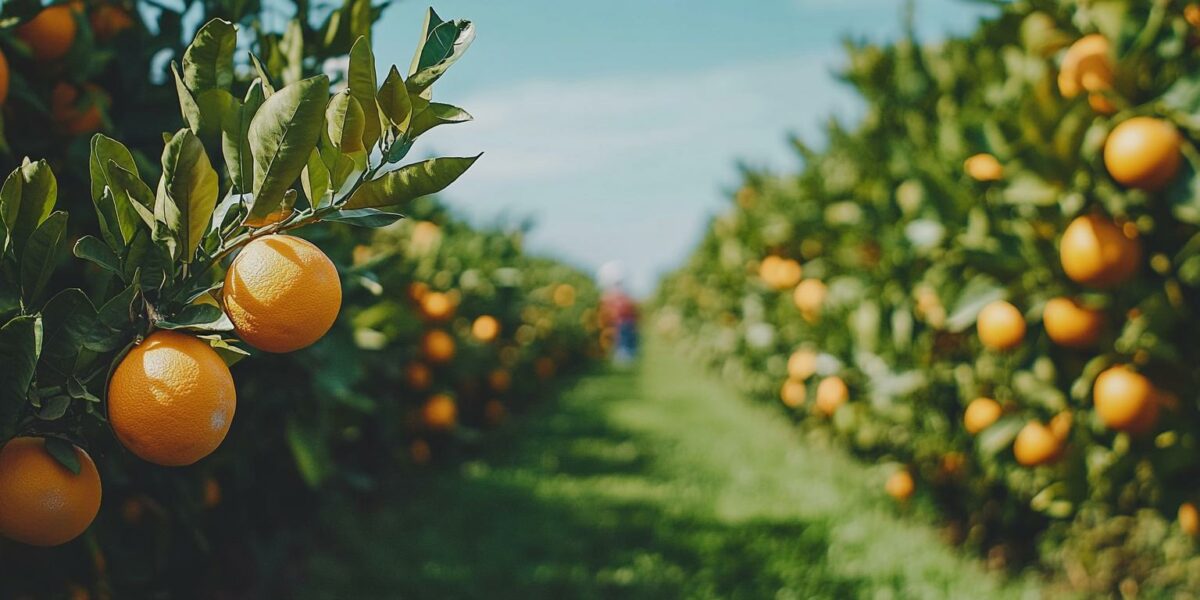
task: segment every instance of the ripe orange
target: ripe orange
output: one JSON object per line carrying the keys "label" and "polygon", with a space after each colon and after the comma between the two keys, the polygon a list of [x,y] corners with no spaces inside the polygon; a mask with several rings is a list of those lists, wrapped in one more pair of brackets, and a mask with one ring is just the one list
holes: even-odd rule
{"label": "ripe orange", "polygon": [[210,509],[214,508],[220,504],[222,500],[222,492],[220,484],[216,479],[210,477],[205,479],[203,489],[203,497],[202,501],[205,508]]}
{"label": "ripe orange", "polygon": [[1181,530],[1186,534],[1192,537],[1200,536],[1200,512],[1194,504],[1190,502],[1186,502],[1181,504],[1178,510],[1178,520]]}
{"label": "ripe orange", "polygon": [[802,381],[806,380],[815,372],[817,356],[815,352],[806,349],[802,349],[794,352],[789,358],[787,365],[788,374],[790,378]]}
{"label": "ripe orange", "polygon": [[915,490],[915,482],[910,472],[906,469],[901,469],[891,474],[885,484],[885,489],[886,493],[897,501],[904,502],[911,498]]}
{"label": "ripe orange", "polygon": [[557,366],[554,360],[549,357],[540,357],[535,361],[534,366],[535,374],[539,379],[544,381],[553,377],[557,370]]}
{"label": "ripe orange", "polygon": [[409,387],[418,391],[427,389],[432,383],[432,372],[428,366],[419,362],[415,362],[407,365],[405,369],[405,378]]}
{"label": "ripe orange", "polygon": [[278,353],[289,352],[309,346],[321,338],[333,325],[340,309],[342,294],[338,272],[331,260],[315,245],[301,238],[284,235],[269,235],[258,238],[245,246],[231,264],[224,281],[223,302],[225,310],[242,340],[260,350]]}
{"label": "ripe orange", "polygon": [[81,468],[78,476],[60,464],[44,449],[45,439],[18,436],[0,448],[0,535],[24,544],[36,546],[56,546],[76,538],[88,528],[98,513],[102,494],[101,480],[92,458],[83,450],[75,446],[75,454]]}
{"label": "ripe orange", "polygon": [[1142,252],[1140,241],[1107,218],[1096,214],[1090,214],[1075,218],[1064,232],[1060,244],[1060,259],[1066,275],[1074,281],[1091,287],[1106,288],[1120,284],[1134,276],[1140,265]]}
{"label": "ripe orange", "polygon": [[1102,34],[1091,34],[1079,39],[1069,48],[1064,56],[1058,77],[1058,85],[1063,98],[1074,98],[1083,91],[1094,92],[1110,89],[1114,80],[1112,55],[1110,43]]}
{"label": "ripe orange", "polygon": [[92,10],[89,20],[90,25],[96,39],[102,42],[107,41],[128,30],[133,27],[134,21],[129,12],[122,7],[111,4],[100,4]]}
{"label": "ripe orange", "polygon": [[1069,438],[1073,422],[1073,415],[1071,411],[1067,410],[1059,413],[1052,417],[1048,424],[1048,428],[1054,436],[1062,442],[1064,442]]}
{"label": "ripe orange", "polygon": [[128,353],[113,372],[108,389],[109,421],[117,437],[126,448],[146,461],[165,466],[183,466],[193,464],[213,452],[224,440],[235,414],[236,392],[230,371],[217,353],[205,342],[189,335],[173,331],[161,330],[153,333]]}
{"label": "ripe orange", "polygon": [[569,284],[560,284],[554,289],[553,296],[553,300],[558,307],[566,308],[574,305],[576,301],[576,292],[575,287]]}
{"label": "ripe orange", "polygon": [[985,306],[980,312],[977,319],[977,330],[981,343],[986,347],[993,350],[1008,350],[1016,347],[1022,342],[1026,329],[1025,319],[1019,310],[1007,301],[997,300]]}
{"label": "ripe orange", "polygon": [[417,465],[423,465],[428,464],[432,457],[432,452],[428,443],[424,440],[420,439],[415,439],[410,445],[410,457],[413,463]]}
{"label": "ripe orange", "polygon": [[508,371],[502,368],[497,368],[488,373],[488,383],[491,390],[498,393],[502,393],[508,391],[511,386],[511,376]]}
{"label": "ripe orange", "polygon": [[1105,142],[1103,154],[1105,166],[1114,180],[1126,186],[1151,191],[1160,189],[1173,180],[1182,163],[1180,147],[1182,139],[1175,126],[1166,120],[1147,117],[1134,117],[1122,122],[1111,131]]}
{"label": "ripe orange", "polygon": [[487,423],[494,426],[503,422],[507,415],[507,410],[504,404],[498,400],[488,400],[484,407],[484,415]]}
{"label": "ripe orange", "polygon": [[790,288],[798,284],[802,275],[802,269],[799,263],[793,259],[786,259],[776,255],[769,255],[762,260],[759,269],[759,276],[768,286],[780,290]]}
{"label": "ripe orange", "polygon": [[[60,82],[53,88],[50,103],[51,114],[57,126],[63,133],[73,136],[87,135],[99,131],[103,125],[103,111],[109,102],[107,94],[97,86],[90,84],[85,84],[82,89],[66,82]],[[88,93],[88,98],[83,98],[83,92]]]}
{"label": "ripe orange", "polygon": [[1013,450],[1016,460],[1023,466],[1036,466],[1053,462],[1062,452],[1063,439],[1055,435],[1053,431],[1042,423],[1035,421],[1029,421],[1019,432],[1014,442]]}
{"label": "ripe orange", "polygon": [[410,250],[416,254],[426,254],[432,251],[440,242],[442,237],[440,227],[432,222],[426,221],[420,221],[415,224],[413,228],[410,240]]}
{"label": "ripe orange", "polygon": [[68,53],[75,41],[77,30],[75,15],[78,9],[72,5],[58,4],[43,9],[32,19],[17,28],[16,34],[30,49],[34,59],[40,62],[57,61]]}
{"label": "ripe orange", "polygon": [[1138,433],[1153,427],[1157,414],[1156,390],[1150,380],[1125,365],[1116,365],[1104,371],[1096,378],[1093,388],[1093,401],[1097,414],[1105,425],[1112,429]]}
{"label": "ripe orange", "polygon": [[489,315],[482,315],[473,322],[472,329],[473,336],[480,341],[486,343],[495,340],[500,331],[500,323],[496,318]]}
{"label": "ripe orange", "polygon": [[1097,341],[1104,325],[1104,317],[1102,312],[1081,305],[1071,298],[1059,297],[1050,300],[1046,303],[1043,313],[1043,324],[1049,338],[1058,345],[1073,348],[1085,348],[1093,346]]}
{"label": "ripe orange", "polygon": [[422,422],[427,429],[438,431],[447,431],[453,429],[457,422],[457,406],[453,398],[445,394],[437,394],[430,397],[423,406],[421,412]]}
{"label": "ripe orange", "polygon": [[822,281],[815,279],[805,279],[796,286],[793,295],[793,301],[806,320],[814,321],[819,315],[827,293],[827,287]]}
{"label": "ripe orange", "polygon": [[8,95],[10,83],[10,76],[9,65],[3,52],[0,52],[0,105],[4,104]]}
{"label": "ripe orange", "polygon": [[443,321],[450,318],[453,314],[456,308],[454,300],[450,295],[440,292],[429,292],[424,294],[420,301],[420,306],[422,314],[426,319],[433,321]]}
{"label": "ripe orange", "polygon": [[967,432],[973,435],[978,433],[989,427],[997,421],[1002,414],[1002,408],[1000,404],[991,398],[981,397],[971,401],[964,412],[964,426]]}
{"label": "ripe orange", "polygon": [[985,182],[997,181],[1003,178],[1003,167],[996,157],[990,154],[985,153],[981,153],[969,157],[964,163],[964,170],[968,176],[978,181]]}
{"label": "ripe orange", "polygon": [[822,380],[817,388],[816,406],[819,411],[827,416],[832,416],[837,410],[841,406],[847,402],[849,397],[849,391],[847,386],[841,378],[836,376],[830,376]]}
{"label": "ripe orange", "polygon": [[1194,3],[1190,3],[1184,7],[1183,14],[1186,22],[1193,27],[1200,28],[1200,4]]}
{"label": "ripe orange", "polygon": [[800,380],[790,379],[786,380],[781,388],[780,395],[781,399],[785,406],[792,408],[796,408],[803,405],[806,400],[806,385]]}
{"label": "ripe orange", "polygon": [[444,330],[437,329],[433,329],[426,332],[423,336],[421,344],[423,354],[429,362],[436,364],[444,364],[449,362],[454,358],[456,351],[456,346],[454,338]]}

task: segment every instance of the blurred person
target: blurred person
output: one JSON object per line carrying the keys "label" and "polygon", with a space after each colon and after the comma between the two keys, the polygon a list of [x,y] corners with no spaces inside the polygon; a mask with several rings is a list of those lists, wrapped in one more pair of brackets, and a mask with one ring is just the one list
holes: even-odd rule
{"label": "blurred person", "polygon": [[601,300],[601,316],[604,327],[614,341],[612,358],[616,365],[626,365],[632,362],[636,356],[638,345],[638,312],[636,303],[624,288],[624,269],[620,262],[612,261],[601,267],[599,274],[599,281],[604,290]]}

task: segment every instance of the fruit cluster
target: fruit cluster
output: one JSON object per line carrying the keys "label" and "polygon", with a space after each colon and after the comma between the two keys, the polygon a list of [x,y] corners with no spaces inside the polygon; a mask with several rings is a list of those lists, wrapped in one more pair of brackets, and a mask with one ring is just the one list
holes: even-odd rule
{"label": "fruit cluster", "polygon": [[886,46],[854,45],[845,77],[868,102],[862,124],[850,131],[834,123],[821,152],[795,142],[806,166],[797,176],[749,172],[731,210],[718,217],[687,266],[666,279],[659,293],[660,326],[691,338],[690,348],[748,390],[777,399],[814,437],[836,439],[894,473],[885,490],[900,499],[922,492],[943,508],[954,538],[984,547],[995,562],[1020,565],[1036,559],[1064,571],[1080,590],[1195,589],[1197,556],[1187,535],[1195,535],[1200,414],[1196,402],[1200,292],[1200,212],[1197,207],[1200,80],[1196,79],[1199,7],[1173,3],[1039,1],[1005,5],[971,35],[924,47],[911,38]]}

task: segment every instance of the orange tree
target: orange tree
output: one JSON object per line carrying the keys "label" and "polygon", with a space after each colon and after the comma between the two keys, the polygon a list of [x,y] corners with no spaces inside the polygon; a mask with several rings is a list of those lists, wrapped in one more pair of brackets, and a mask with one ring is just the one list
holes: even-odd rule
{"label": "orange tree", "polygon": [[[137,12],[120,3],[5,3],[0,20],[7,148],[15,154],[47,154],[51,160],[19,162],[0,188],[0,355],[6,371],[0,395],[0,521],[1,595],[134,595],[229,590],[271,594],[287,565],[275,559],[293,538],[278,535],[313,498],[300,492],[331,481],[369,490],[373,458],[423,462],[418,433],[463,434],[454,402],[423,400],[424,429],[361,435],[393,401],[396,357],[379,351],[365,371],[356,359],[375,342],[350,320],[391,290],[373,273],[403,260],[399,238],[377,243],[359,231],[398,222],[397,208],[446,187],[475,162],[475,158],[439,158],[401,165],[418,136],[437,126],[469,120],[464,110],[431,100],[431,86],[464,52],[475,33],[469,21],[444,22],[430,10],[413,63],[405,76],[394,66],[380,82],[367,34],[378,12],[366,1],[352,1],[326,14],[320,27],[311,26],[305,2],[281,34],[260,29],[254,19],[259,3],[186,3],[212,17],[184,48],[179,14],[160,6]],[[464,280],[447,280],[442,269],[430,280],[472,302],[471,311],[498,318],[470,323],[479,344],[496,344],[494,353],[480,352],[478,379],[507,366],[511,389],[531,394],[529,374],[543,357],[574,359],[584,347],[585,322],[572,312],[573,332],[528,332],[520,306],[536,307],[536,289],[520,279],[507,299],[467,292]],[[524,257],[510,234],[477,234],[458,224],[454,243],[510,244],[485,273],[513,272],[571,280],[586,292],[589,285],[579,272]],[[355,266],[354,248],[362,246],[397,259]],[[498,390],[477,409],[494,422],[504,413]],[[241,53],[237,22],[253,23],[251,53]],[[469,255],[444,257],[460,272],[490,247]],[[333,77],[317,73],[326,58],[346,58]],[[256,354],[246,367],[228,367],[251,352],[241,343],[270,354]],[[462,335],[453,321],[437,352]],[[574,346],[538,346],[544,339],[562,335]],[[438,373],[430,378],[444,389],[458,376]],[[417,342],[403,338],[391,350],[408,352]],[[167,59],[156,82],[151,57]],[[127,144],[92,131],[102,128],[131,141]],[[86,214],[78,199],[92,199]]]}
{"label": "orange tree", "polygon": [[[815,437],[834,440],[885,466],[886,473],[909,473],[916,493],[942,507],[950,533],[985,550],[996,563],[1040,563],[1083,592],[1195,590],[1199,562],[1190,536],[1196,535],[1197,415],[1194,341],[1200,326],[1195,78],[1200,6],[1164,0],[1156,2],[1033,0],[999,7],[972,35],[923,46],[910,36],[890,45],[850,44],[845,77],[866,103],[861,125],[830,124],[823,148],[795,144],[806,165],[797,175],[748,172],[730,210],[714,218],[709,232],[684,268],[668,277],[659,291],[660,326],[693,340],[689,348],[745,388],[780,403],[795,420]],[[911,492],[904,476],[895,476],[886,489],[905,499]]]}

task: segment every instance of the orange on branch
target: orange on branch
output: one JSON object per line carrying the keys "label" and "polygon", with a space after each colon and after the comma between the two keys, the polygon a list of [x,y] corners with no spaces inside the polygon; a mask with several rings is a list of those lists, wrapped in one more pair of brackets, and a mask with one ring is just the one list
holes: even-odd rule
{"label": "orange on branch", "polygon": [[1060,244],[1060,259],[1066,275],[1074,281],[1091,287],[1108,288],[1121,284],[1131,278],[1137,271],[1140,265],[1142,252],[1140,242],[1135,235],[1102,216],[1095,214],[1090,214],[1075,218],[1064,232]]}
{"label": "orange on branch", "polygon": [[817,387],[815,404],[818,411],[827,416],[832,416],[849,398],[849,390],[843,379],[837,376],[829,376],[822,380]]}
{"label": "orange on branch", "polygon": [[423,336],[421,343],[422,352],[428,361],[435,364],[444,364],[452,361],[456,353],[456,344],[454,338],[444,330],[438,329],[428,330]]}
{"label": "orange on branch", "polygon": [[993,350],[1010,350],[1021,344],[1026,331],[1026,325],[1024,317],[1018,309],[1010,303],[1000,300],[987,304],[980,312],[977,319],[977,329],[980,341],[986,347]]}
{"label": "orange on branch", "polygon": [[1057,459],[1062,452],[1064,440],[1053,432],[1048,426],[1036,421],[1030,421],[1019,431],[1014,441],[1013,450],[1014,456],[1019,464],[1029,467],[1047,464]]}
{"label": "orange on branch", "polygon": [[458,413],[457,406],[453,398],[446,394],[437,394],[430,397],[422,407],[421,412],[422,423],[428,429],[436,431],[448,431],[454,428],[457,423],[457,417]]}
{"label": "orange on branch", "polygon": [[1000,404],[991,398],[981,397],[971,401],[964,412],[963,420],[966,431],[971,434],[976,434],[991,426],[999,419],[1003,412]]}
{"label": "orange on branch", "polygon": [[1131,118],[1120,123],[1109,134],[1105,142],[1103,153],[1105,166],[1112,178],[1125,186],[1154,192],[1164,187],[1174,179],[1184,159],[1180,150],[1182,139],[1176,127],[1166,120],[1142,116]]}
{"label": "orange on branch", "polygon": [[6,443],[0,450],[0,535],[24,544],[43,547],[63,544],[81,535],[90,525],[98,513],[102,494],[101,481],[94,462],[85,450],[72,446],[81,469],[76,475],[62,465],[45,450],[44,438],[18,437]]}
{"label": "orange on branch", "polygon": [[75,16],[79,9],[75,5],[57,4],[45,8],[32,19],[18,27],[16,31],[16,36],[29,47],[34,59],[40,62],[48,62],[60,59],[69,52],[75,41],[78,27]]}
{"label": "orange on branch", "polygon": [[1087,348],[1095,345],[1103,328],[1104,316],[1102,312],[1081,305],[1073,299],[1061,297],[1048,300],[1043,311],[1043,324],[1049,338],[1058,345],[1073,348]]}
{"label": "orange on branch", "polygon": [[1140,433],[1152,428],[1157,418],[1157,393],[1154,385],[1144,376],[1134,371],[1128,365],[1117,365],[1104,370],[1096,379],[1093,386],[1093,403],[1097,414],[1105,425],[1110,429]]}

